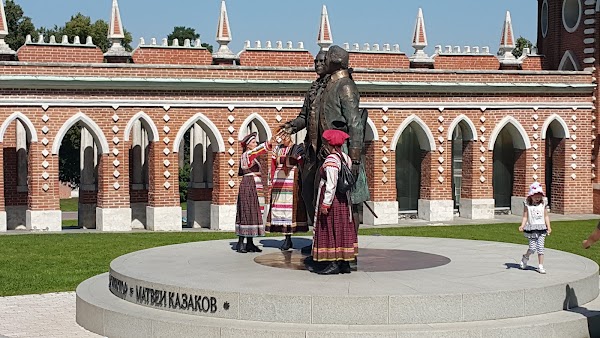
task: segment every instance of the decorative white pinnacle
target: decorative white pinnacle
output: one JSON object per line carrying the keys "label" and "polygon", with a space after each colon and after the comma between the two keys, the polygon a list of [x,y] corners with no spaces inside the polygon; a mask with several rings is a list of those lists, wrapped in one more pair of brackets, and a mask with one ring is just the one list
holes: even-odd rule
{"label": "decorative white pinnacle", "polygon": [[221,3],[220,11],[217,30],[216,37],[216,41],[220,46],[216,53],[212,54],[216,58],[230,59],[235,58],[234,53],[229,49],[228,45],[232,40],[232,39],[225,0],[222,0]]}
{"label": "decorative white pinnacle", "polygon": [[428,45],[423,14],[422,10],[423,9],[419,8],[417,17],[413,33],[412,46],[415,50],[415,54],[411,57],[411,61],[415,62],[432,62],[432,59],[428,57],[424,50]]}
{"label": "decorative white pinnacle", "polygon": [[333,43],[333,39],[329,21],[327,9],[325,5],[323,5],[322,10],[319,31],[317,39],[317,43],[321,48],[321,50],[327,50]]}
{"label": "decorative white pinnacle", "polygon": [[499,50],[500,50],[500,54],[499,58],[501,62],[514,62],[516,59],[512,52],[516,48],[515,42],[512,24],[511,16],[509,11],[507,11],[503,27],[502,33]]}
{"label": "decorative white pinnacle", "polygon": [[6,44],[4,40],[5,38],[9,33],[9,29],[7,23],[4,6],[4,2],[0,0],[0,53],[5,54],[15,54],[15,52]]}
{"label": "decorative white pinnacle", "polygon": [[110,56],[128,56],[130,55],[121,44],[122,40],[125,38],[124,31],[121,19],[120,12],[117,0],[112,0],[112,9],[110,22],[109,27],[108,38],[112,44],[111,46],[105,55]]}
{"label": "decorative white pinnacle", "polygon": [[125,38],[122,24],[117,0],[112,0],[112,12],[111,17],[108,37],[110,40],[119,39],[119,44],[121,39]]}

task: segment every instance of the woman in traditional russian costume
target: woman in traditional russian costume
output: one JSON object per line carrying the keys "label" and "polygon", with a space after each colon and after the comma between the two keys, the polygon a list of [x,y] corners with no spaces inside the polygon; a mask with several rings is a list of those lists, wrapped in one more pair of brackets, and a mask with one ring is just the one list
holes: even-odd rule
{"label": "woman in traditional russian costume", "polygon": [[[256,133],[251,133],[245,137],[241,142],[243,153],[240,160],[239,176],[243,176],[240,184],[237,202],[236,219],[235,228],[236,234],[239,238],[236,251],[241,253],[252,252],[263,252],[253,242],[253,237],[260,237],[265,235],[265,229],[263,221],[265,202],[261,173],[261,166],[258,160],[258,156],[271,150],[270,143],[265,142],[258,146]],[[244,238],[246,238],[246,244],[244,247]]]}
{"label": "woman in traditional russian costume", "polygon": [[351,160],[349,156],[342,152],[341,147],[349,137],[345,132],[338,130],[326,130],[322,136],[325,141],[324,150],[327,154],[324,162],[319,171],[321,179],[319,184],[317,200],[318,202],[315,207],[315,214],[313,246],[312,254],[314,262],[330,262],[325,268],[314,272],[322,274],[350,273],[350,261],[354,260],[358,253],[358,244],[357,233],[352,220],[352,213],[349,192],[339,194],[336,190],[342,162],[343,160],[347,166],[351,167]]}
{"label": "woman in traditional russian costume", "polygon": [[280,249],[283,251],[288,250],[293,247],[291,236],[295,233],[308,231],[307,216],[304,204],[301,198],[301,194],[298,183],[299,181],[299,171],[298,167],[301,163],[304,154],[303,147],[292,143],[290,136],[286,134],[283,138],[280,144],[273,148],[271,163],[271,196],[270,205],[267,217],[266,232],[273,232],[285,234],[285,239]]}

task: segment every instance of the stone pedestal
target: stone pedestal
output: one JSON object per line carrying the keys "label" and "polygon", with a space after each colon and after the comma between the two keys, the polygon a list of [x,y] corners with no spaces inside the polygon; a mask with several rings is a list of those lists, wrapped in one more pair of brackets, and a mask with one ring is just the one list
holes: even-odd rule
{"label": "stone pedestal", "polygon": [[155,207],[149,206],[146,208],[147,222],[147,229],[153,231],[182,231],[182,210],[180,206],[174,207]]}
{"label": "stone pedestal", "polygon": [[96,228],[101,231],[131,231],[131,208],[102,208],[96,207]]}
{"label": "stone pedestal", "polygon": [[452,221],[454,217],[454,200],[430,200],[418,199],[418,215],[419,219],[423,219],[429,221],[435,221],[439,222],[448,221]]}
{"label": "stone pedestal", "polygon": [[7,216],[5,211],[0,211],[0,232],[6,232],[7,230]]}
{"label": "stone pedestal", "polygon": [[210,218],[210,228],[215,230],[235,231],[236,209],[236,205],[216,205],[212,204],[210,210],[211,211]]}
{"label": "stone pedestal", "polygon": [[131,223],[131,229],[145,229],[147,224],[147,217],[146,213],[147,203],[142,202],[138,203],[130,203],[131,210],[132,214]]}
{"label": "stone pedestal", "polygon": [[398,201],[387,201],[379,202],[367,201],[368,206],[377,214],[378,218],[375,218],[373,214],[369,211],[367,207],[363,205],[362,218],[363,216],[363,224],[368,225],[383,225],[398,224]]}
{"label": "stone pedestal", "polygon": [[187,200],[187,222],[188,226],[195,228],[210,228],[211,220],[211,201],[199,201]]}
{"label": "stone pedestal", "polygon": [[25,230],[27,222],[26,219],[26,215],[28,208],[26,205],[21,205],[19,206],[6,206],[5,208],[7,228],[9,230]]}
{"label": "stone pedestal", "polygon": [[511,214],[520,216],[523,214],[524,208],[524,204],[523,204],[526,198],[525,197],[517,196],[511,196]]}
{"label": "stone pedestal", "polygon": [[87,204],[79,203],[78,206],[78,225],[83,228],[88,229],[96,229],[96,210],[97,206],[96,203],[91,204]]}
{"label": "stone pedestal", "polygon": [[26,226],[27,230],[48,231],[62,231],[62,214],[60,210],[26,210]]}
{"label": "stone pedestal", "polygon": [[470,219],[494,219],[495,215],[494,208],[495,200],[493,199],[473,199],[461,198],[460,203],[460,217]]}

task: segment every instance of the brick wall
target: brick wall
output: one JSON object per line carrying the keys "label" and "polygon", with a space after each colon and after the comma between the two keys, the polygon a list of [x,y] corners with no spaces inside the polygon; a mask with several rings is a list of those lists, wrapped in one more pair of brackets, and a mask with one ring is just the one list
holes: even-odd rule
{"label": "brick wall", "polygon": [[135,64],[161,64],[184,65],[212,65],[212,55],[207,49],[199,48],[155,47],[145,47],[141,46],[133,51],[132,58]]}
{"label": "brick wall", "polygon": [[500,69],[500,64],[496,56],[492,55],[442,55],[444,54],[435,56],[434,68],[437,69],[469,70],[496,70]]}
{"label": "brick wall", "polygon": [[[542,34],[541,28],[538,27],[538,39],[537,46],[540,54],[544,55],[546,59],[546,69],[557,70],[565,52],[569,50],[573,51],[576,56],[580,69],[584,69],[583,59],[585,58],[583,41],[586,37],[583,31],[587,28],[584,22],[588,17],[588,15],[583,14],[577,30],[571,33],[567,31],[563,25],[562,13],[563,1],[555,0],[550,0],[548,3],[548,32],[545,39]],[[584,4],[584,1],[581,1],[583,13],[586,9],[594,9],[594,5],[589,6]],[[542,1],[538,1],[538,12],[541,13]],[[594,15],[589,18],[598,18],[598,14],[594,10]],[[593,47],[593,44],[588,47]]]}
{"label": "brick wall", "polygon": [[350,65],[355,68],[373,68],[377,69],[396,68],[401,68],[405,69],[410,68],[410,62],[406,54],[394,53],[359,52],[349,52]]}
{"label": "brick wall", "polygon": [[307,51],[294,51],[272,50],[244,50],[240,55],[240,65],[245,66],[276,67],[314,67],[314,57]]}
{"label": "brick wall", "polygon": [[57,45],[24,45],[17,51],[18,60],[22,62],[31,62],[70,63],[103,63],[104,59],[103,53],[99,48],[87,47],[80,47]]}

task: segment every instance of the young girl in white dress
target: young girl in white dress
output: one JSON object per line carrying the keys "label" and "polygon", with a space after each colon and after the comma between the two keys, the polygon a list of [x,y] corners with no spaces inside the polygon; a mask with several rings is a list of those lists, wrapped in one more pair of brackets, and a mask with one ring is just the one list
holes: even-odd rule
{"label": "young girl in white dress", "polygon": [[543,266],[544,260],[544,251],[545,237],[552,232],[548,212],[547,203],[544,197],[545,195],[539,182],[534,182],[530,187],[528,195],[524,203],[524,210],[521,225],[518,230],[525,233],[524,234],[529,240],[529,247],[525,255],[523,255],[519,265],[521,269],[526,269],[530,255],[537,251],[538,255],[538,272],[542,274],[547,273]]}

